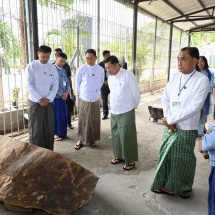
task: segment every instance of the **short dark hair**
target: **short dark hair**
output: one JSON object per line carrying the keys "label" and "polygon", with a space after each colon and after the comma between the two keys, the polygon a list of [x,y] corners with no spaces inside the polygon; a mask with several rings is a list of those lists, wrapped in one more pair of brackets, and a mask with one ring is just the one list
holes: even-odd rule
{"label": "short dark hair", "polygon": [[110,62],[112,64],[119,64],[119,61],[117,57],[113,55],[112,55],[108,57],[102,62],[106,63]]}
{"label": "short dark hair", "polygon": [[203,60],[205,64],[205,68],[203,68],[207,70],[209,67],[208,62],[205,56],[201,56],[198,58]]}
{"label": "short dark hair", "polygon": [[85,55],[88,53],[92,53],[95,57],[96,55],[96,51],[93,49],[87,49],[85,53]]}
{"label": "short dark hair", "polygon": [[58,52],[62,53],[63,52],[61,48],[56,48],[55,51]]}
{"label": "short dark hair", "polygon": [[103,53],[103,57],[108,54],[110,54],[110,51],[108,50],[104,50]]}
{"label": "short dark hair", "polygon": [[59,57],[67,59],[67,55],[64,53],[59,53],[58,56]]}
{"label": "short dark hair", "polygon": [[51,47],[45,45],[41,45],[38,50],[38,52],[49,53],[51,53],[52,50]]}
{"label": "short dark hair", "polygon": [[189,54],[192,58],[196,58],[199,59],[199,52],[198,48],[194,47],[185,47],[180,50],[182,51],[187,51],[188,49]]}

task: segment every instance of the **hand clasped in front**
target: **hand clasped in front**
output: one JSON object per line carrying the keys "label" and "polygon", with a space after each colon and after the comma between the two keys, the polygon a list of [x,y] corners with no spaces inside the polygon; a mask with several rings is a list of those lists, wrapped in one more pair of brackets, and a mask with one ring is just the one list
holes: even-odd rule
{"label": "hand clasped in front", "polygon": [[176,130],[176,124],[170,125],[167,123],[166,117],[164,117],[163,119],[162,117],[163,124],[168,127],[170,133],[174,133]]}

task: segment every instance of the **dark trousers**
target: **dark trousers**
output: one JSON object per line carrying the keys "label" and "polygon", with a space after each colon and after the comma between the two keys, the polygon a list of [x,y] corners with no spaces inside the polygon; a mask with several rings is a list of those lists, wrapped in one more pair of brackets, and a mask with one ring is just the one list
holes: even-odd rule
{"label": "dark trousers", "polygon": [[211,173],[209,179],[209,186],[208,201],[208,215],[214,215],[215,213],[215,167],[212,166],[211,171]]}
{"label": "dark trousers", "polygon": [[66,101],[67,105],[68,119],[68,124],[67,122],[68,126],[69,126],[73,125],[71,123],[71,113],[73,110],[73,105],[70,103],[72,102],[70,98],[70,94],[69,93]]}
{"label": "dark trousers", "polygon": [[102,100],[103,112],[103,116],[106,117],[107,117],[109,113],[108,104],[108,95],[110,91],[108,86],[103,86],[101,89]]}
{"label": "dark trousers", "polygon": [[215,104],[214,106],[214,114],[213,115],[215,121]]}

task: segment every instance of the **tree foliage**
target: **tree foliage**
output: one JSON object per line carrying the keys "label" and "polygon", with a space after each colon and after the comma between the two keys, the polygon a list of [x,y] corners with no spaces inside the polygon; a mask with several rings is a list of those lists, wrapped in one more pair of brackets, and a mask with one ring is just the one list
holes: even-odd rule
{"label": "tree foliage", "polygon": [[201,47],[207,44],[209,44],[213,42],[215,42],[215,32],[202,32],[200,33],[194,33],[191,38],[191,46],[194,46]]}
{"label": "tree foliage", "polygon": [[[16,61],[20,54],[19,47],[17,39],[13,33],[12,30],[7,22],[2,20],[1,16],[0,18],[0,48],[2,48],[4,53],[4,56],[7,56],[7,59],[4,59],[5,69],[5,70],[9,70],[6,72],[10,72],[9,69],[11,64],[14,64],[15,60]],[[0,8],[0,12],[2,11]]]}
{"label": "tree foliage", "polygon": [[38,0],[38,3],[45,6],[50,7],[55,7],[57,5],[62,6],[62,7],[70,9],[71,5],[72,6],[74,2],[74,0]]}
{"label": "tree foliage", "polygon": [[[73,18],[75,19],[67,19],[62,25],[61,29],[53,29],[48,32],[47,37],[47,45],[56,44],[61,44],[62,49],[68,54],[68,57],[72,56],[72,55],[75,51],[76,46],[77,46],[76,42],[77,40],[77,36],[80,38],[79,42],[80,44],[79,45],[80,49],[82,48],[81,39],[85,38],[90,38],[90,34],[84,27],[80,26],[80,28],[75,17]],[[86,21],[85,18],[86,17],[81,17],[79,14],[79,23],[82,23],[82,24]],[[77,35],[77,27],[78,27],[79,27],[79,34],[80,35]]]}
{"label": "tree foliage", "polygon": [[[80,43],[79,45],[81,49],[81,39],[86,38],[86,37],[90,38],[90,33],[82,26],[88,26],[87,17],[75,13],[74,17],[66,19],[61,21],[61,27],[59,28],[54,28],[48,31],[45,43],[53,48],[53,49],[56,48],[56,45],[63,49],[64,52],[67,53],[68,57],[71,57],[74,52],[77,45],[76,43],[77,39],[77,27],[79,27],[79,35]],[[44,6],[50,7],[54,9],[55,10],[58,6],[62,7],[61,10],[68,11],[69,9],[69,11],[73,10],[73,8],[74,0],[38,0],[38,3]],[[84,3],[88,3],[90,1],[88,0],[80,0],[80,2]]]}
{"label": "tree foliage", "polygon": [[[72,9],[73,3],[74,5],[74,0],[38,0],[38,3],[45,6],[55,8],[56,6],[60,6],[67,10],[68,10]],[[80,0],[81,2],[86,3],[90,0]]]}

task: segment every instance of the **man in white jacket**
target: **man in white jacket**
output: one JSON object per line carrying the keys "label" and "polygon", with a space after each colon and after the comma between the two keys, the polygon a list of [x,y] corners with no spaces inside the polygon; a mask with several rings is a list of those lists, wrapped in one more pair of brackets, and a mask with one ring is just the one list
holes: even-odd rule
{"label": "man in white jacket", "polygon": [[165,88],[162,98],[162,102],[164,114],[163,122],[165,126],[158,165],[153,183],[151,189],[154,193],[174,195],[180,194],[181,198],[186,199],[190,197],[191,195],[195,172],[196,162],[196,158],[194,154],[194,150],[200,115],[200,111],[206,98],[208,91],[209,81],[206,76],[196,71],[196,67],[199,57],[199,52],[197,48],[193,47],[186,47],[180,50],[178,57],[178,68],[179,72],[175,73]]}
{"label": "man in white jacket", "polygon": [[100,66],[96,64],[97,57],[95,49],[88,49],[85,53],[86,59],[86,63],[78,69],[76,77],[76,82],[77,92],[80,98],[79,118],[78,125],[78,134],[79,138],[77,143],[74,147],[77,151],[83,146],[83,142],[89,143],[91,147],[96,147],[95,142],[100,140],[100,126],[101,128],[100,121],[100,89],[103,84],[104,80],[104,69]]}
{"label": "man in white jacket", "polygon": [[38,54],[39,59],[35,60],[28,64],[25,70],[25,77],[26,87],[29,93],[29,142],[35,145],[52,150],[54,146],[54,112],[53,101],[56,95],[58,88],[58,74],[56,69],[54,65],[48,62],[51,54],[51,48],[47,46],[43,45],[39,47]]}
{"label": "man in white jacket", "polygon": [[124,170],[129,170],[133,169],[136,161],[138,161],[138,157],[137,136],[135,118],[135,108],[137,108],[140,100],[140,93],[137,82],[136,78],[133,73],[120,67],[119,62],[116,56],[110,56],[104,60],[105,68],[109,75],[108,80],[110,91],[111,120],[112,143],[114,158],[111,162],[113,164],[117,164],[122,161],[125,161]]}

